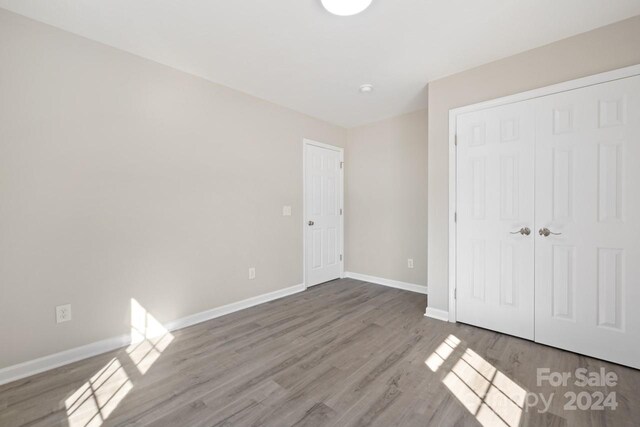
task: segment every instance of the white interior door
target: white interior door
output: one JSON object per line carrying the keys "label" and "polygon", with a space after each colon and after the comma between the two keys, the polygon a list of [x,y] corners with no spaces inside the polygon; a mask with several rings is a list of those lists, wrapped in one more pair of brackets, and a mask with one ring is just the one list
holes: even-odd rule
{"label": "white interior door", "polygon": [[457,117],[457,287],[457,320],[466,323],[529,339],[534,339],[534,220],[534,153],[533,112],[530,103],[518,103],[465,114]]}
{"label": "white interior door", "polygon": [[305,233],[305,282],[308,287],[339,278],[342,273],[342,203],[343,181],[342,167],[343,153],[341,149],[309,143],[305,143]]}
{"label": "white interior door", "polygon": [[[640,369],[640,218],[640,77],[636,76],[541,98],[536,101],[536,105],[536,273],[535,338],[539,342],[631,366]],[[559,234],[540,235],[542,227]]]}

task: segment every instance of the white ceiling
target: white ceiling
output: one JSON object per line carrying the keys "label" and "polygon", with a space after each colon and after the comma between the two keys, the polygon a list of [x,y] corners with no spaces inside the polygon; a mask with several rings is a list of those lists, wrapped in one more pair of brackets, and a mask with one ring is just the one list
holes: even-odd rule
{"label": "white ceiling", "polygon": [[[639,14],[640,0],[373,0],[373,5],[359,16],[337,17],[326,12],[317,0],[0,0],[0,7],[205,78],[341,126],[350,127],[426,107],[426,84],[432,80]],[[359,94],[358,87],[364,83],[374,83],[375,91],[367,95]]]}

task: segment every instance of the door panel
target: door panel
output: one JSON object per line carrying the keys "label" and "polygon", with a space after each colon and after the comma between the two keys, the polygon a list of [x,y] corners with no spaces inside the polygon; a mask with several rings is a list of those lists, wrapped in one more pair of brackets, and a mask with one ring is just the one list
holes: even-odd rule
{"label": "door panel", "polygon": [[342,159],[342,152],[309,144],[305,144],[305,200],[307,218],[305,218],[306,245],[305,250],[306,257],[305,261],[306,285],[311,286],[331,280],[339,278],[342,270],[341,252],[342,242],[341,228],[342,172],[340,166]]}
{"label": "door panel", "polygon": [[457,117],[458,153],[457,228],[457,317],[459,321],[533,340],[534,266],[534,235],[511,234],[525,227],[533,229],[534,165],[533,112],[530,104],[519,103],[462,115]]}
{"label": "door panel", "polygon": [[[549,96],[535,100],[536,118],[536,276],[535,341],[631,366],[640,368],[640,311],[636,306],[640,298],[640,170],[635,163],[640,159],[640,77],[633,77]],[[541,236],[537,230],[544,227],[560,235]]]}

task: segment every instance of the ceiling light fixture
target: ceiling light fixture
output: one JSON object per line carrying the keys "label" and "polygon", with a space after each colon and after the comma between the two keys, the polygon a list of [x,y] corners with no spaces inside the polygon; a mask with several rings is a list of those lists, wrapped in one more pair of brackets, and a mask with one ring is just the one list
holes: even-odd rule
{"label": "ceiling light fixture", "polygon": [[371,93],[373,90],[373,85],[371,84],[362,84],[359,89],[361,93],[367,94],[365,93]]}
{"label": "ceiling light fixture", "polygon": [[348,16],[355,15],[362,12],[370,6],[372,0],[321,0],[323,5],[327,11],[335,15],[342,16]]}

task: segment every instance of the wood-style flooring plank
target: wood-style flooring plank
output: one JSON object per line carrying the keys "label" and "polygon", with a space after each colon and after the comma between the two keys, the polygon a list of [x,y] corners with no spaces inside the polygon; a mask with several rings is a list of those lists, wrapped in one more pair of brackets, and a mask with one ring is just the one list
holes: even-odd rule
{"label": "wood-style flooring plank", "polygon": [[[426,296],[345,278],[318,286],[300,293],[173,332],[164,343],[154,340],[84,360],[0,387],[0,427],[29,426],[208,426],[258,426],[273,427],[296,426],[474,426],[478,425],[541,426],[636,426],[640,417],[640,371],[567,352],[468,325],[447,323],[423,317]],[[541,367],[560,372],[572,372],[580,366],[596,373],[601,368],[617,373],[619,381],[615,387],[553,387],[537,384],[536,371]],[[565,411],[564,392],[615,392],[619,408],[605,411]],[[546,413],[540,413],[541,405],[527,410],[514,404],[521,391],[556,395]],[[507,403],[504,409],[497,404],[496,397]]]}

